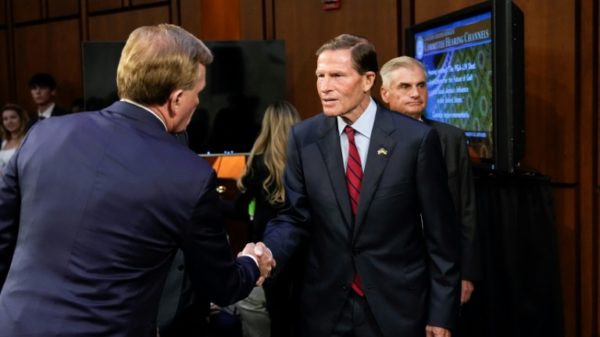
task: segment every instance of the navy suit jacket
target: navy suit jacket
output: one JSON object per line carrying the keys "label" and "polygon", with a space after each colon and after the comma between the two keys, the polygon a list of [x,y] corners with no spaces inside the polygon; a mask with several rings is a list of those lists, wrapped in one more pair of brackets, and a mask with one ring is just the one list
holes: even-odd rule
{"label": "navy suit jacket", "polygon": [[460,294],[459,253],[456,223],[438,136],[429,126],[402,115],[378,106],[370,141],[355,225],[352,221],[352,214],[346,186],[345,174],[336,119],[320,114],[295,126],[290,135],[285,179],[287,207],[267,226],[265,242],[271,249],[280,267],[300,244],[306,244],[307,254],[301,286],[301,314],[299,327],[302,335],[314,337],[329,336],[349,295],[355,272],[360,276],[368,303],[384,336],[424,336],[426,323],[452,329],[456,319]]}
{"label": "navy suit jacket", "polygon": [[36,123],[11,161],[5,174],[0,180],[0,336],[155,336],[158,301],[168,270],[178,248],[183,249],[189,273],[199,292],[219,304],[228,304],[247,296],[260,273],[250,257],[234,258],[227,241],[218,210],[214,173],[208,163],[188,149],[167,132],[159,120],[147,111],[126,102],[118,102],[103,110],[52,118]]}

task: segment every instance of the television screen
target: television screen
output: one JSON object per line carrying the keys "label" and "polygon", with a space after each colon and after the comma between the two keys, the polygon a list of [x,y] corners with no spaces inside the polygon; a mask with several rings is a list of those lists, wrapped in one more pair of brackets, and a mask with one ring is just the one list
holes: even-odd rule
{"label": "television screen", "polygon": [[116,72],[124,42],[82,42],[82,67],[83,81],[84,103],[84,109],[88,111],[94,110],[98,110],[107,106],[118,100],[116,84]]}
{"label": "television screen", "polygon": [[[283,40],[257,41],[204,41],[214,54],[214,62],[207,66],[206,86],[200,95],[200,103],[187,129],[190,148],[201,155],[241,154],[249,152],[258,134],[265,109],[271,103],[285,98],[285,50]],[[124,42],[85,42],[82,46],[83,58],[84,100],[86,110],[95,110],[108,106],[117,99],[116,86],[116,70]]]}
{"label": "television screen", "polygon": [[489,164],[492,168],[512,172],[522,155],[523,129],[523,64],[522,15],[516,6],[509,1],[497,0],[475,5],[416,25],[407,29],[407,54],[413,56],[423,62],[427,70],[429,96],[425,116],[430,119],[454,125],[464,130],[468,141],[471,155],[479,162]]}
{"label": "television screen", "polygon": [[416,52],[415,56],[425,64],[427,71],[429,96],[425,114],[427,118],[454,125],[464,130],[470,145],[480,158],[491,159],[493,154],[493,122],[492,57],[491,11],[463,19],[415,34]]}

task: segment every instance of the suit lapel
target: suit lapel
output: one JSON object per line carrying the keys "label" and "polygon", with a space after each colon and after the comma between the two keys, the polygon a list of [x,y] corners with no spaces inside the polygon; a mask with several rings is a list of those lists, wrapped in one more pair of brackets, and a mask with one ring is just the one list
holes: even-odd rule
{"label": "suit lapel", "polygon": [[[322,138],[317,142],[324,162],[327,169],[332,188],[336,197],[338,205],[348,226],[352,224],[352,214],[346,186],[346,181],[340,144],[340,139],[335,118],[327,118],[322,129]],[[339,186],[344,187],[339,189]]]}
{"label": "suit lapel", "polygon": [[369,207],[379,183],[380,179],[384,172],[390,157],[392,156],[395,144],[390,135],[395,129],[393,120],[389,118],[389,114],[378,107],[372,132],[367,157],[366,167],[363,176],[362,185],[358,207],[357,216],[357,221],[354,227],[353,238],[354,241],[363,223]]}

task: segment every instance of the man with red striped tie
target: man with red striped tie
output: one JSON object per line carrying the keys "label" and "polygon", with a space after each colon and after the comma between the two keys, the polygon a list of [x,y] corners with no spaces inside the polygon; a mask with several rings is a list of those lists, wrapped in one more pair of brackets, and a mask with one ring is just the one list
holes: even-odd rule
{"label": "man with red striped tie", "polygon": [[372,99],[370,92],[376,79],[378,67],[375,49],[366,38],[343,34],[323,44],[317,52],[317,89],[324,112],[295,125],[290,135],[285,179],[286,187],[286,207],[267,227],[265,239],[278,263],[278,268],[285,268],[285,262],[299,246],[306,248],[302,279],[299,285],[300,298],[297,330],[301,336],[319,337],[323,336],[396,336],[411,337],[424,336],[449,337],[454,326],[459,307],[460,287],[458,232],[438,136],[433,129],[406,116],[387,110]]}

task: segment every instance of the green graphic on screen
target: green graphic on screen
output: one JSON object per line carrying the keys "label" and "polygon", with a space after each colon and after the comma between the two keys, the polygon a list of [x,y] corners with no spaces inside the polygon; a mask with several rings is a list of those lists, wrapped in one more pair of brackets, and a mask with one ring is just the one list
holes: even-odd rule
{"label": "green graphic on screen", "polygon": [[451,124],[464,130],[468,140],[470,148],[481,158],[493,158],[493,105],[491,25],[491,13],[485,13],[471,18],[432,30],[423,32],[416,35],[416,57],[422,61],[426,67],[428,75],[428,87],[429,95],[426,114],[427,118]]}

